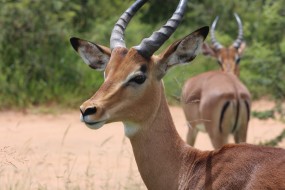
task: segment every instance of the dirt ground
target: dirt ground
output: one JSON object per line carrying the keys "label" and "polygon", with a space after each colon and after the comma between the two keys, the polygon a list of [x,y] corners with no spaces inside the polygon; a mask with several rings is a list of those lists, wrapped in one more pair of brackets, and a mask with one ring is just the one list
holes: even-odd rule
{"label": "dirt ground", "polygon": [[[119,189],[146,189],[143,184],[136,167],[130,144],[127,138],[124,136],[122,124],[118,123],[109,124],[98,130],[92,130],[87,128],[84,124],[79,121],[79,111],[68,111],[68,113],[58,114],[36,114],[7,111],[9,112],[0,112],[0,185],[1,189],[53,189],[110,189],[114,190]],[[248,138],[249,143],[257,144],[276,137],[285,128],[285,124],[275,120],[270,119],[266,120],[260,120],[252,118],[249,125]],[[185,139],[187,128],[184,116],[180,107],[171,107],[171,112],[175,122],[178,131],[182,138]],[[200,149],[207,150],[213,149],[206,133],[199,133],[195,146]],[[271,102],[263,100],[253,103],[253,110],[263,110],[270,109],[275,105]],[[278,145],[285,148],[284,140]]]}

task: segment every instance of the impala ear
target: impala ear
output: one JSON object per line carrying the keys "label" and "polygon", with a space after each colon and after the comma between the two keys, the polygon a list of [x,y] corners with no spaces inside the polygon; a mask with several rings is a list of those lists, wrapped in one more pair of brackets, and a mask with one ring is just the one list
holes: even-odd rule
{"label": "impala ear", "polygon": [[188,35],[182,39],[175,42],[171,45],[162,53],[158,56],[157,65],[157,75],[160,80],[165,74],[167,70],[173,66],[180,64],[184,64],[192,61],[196,56],[199,52],[204,41],[209,31],[209,27],[207,26],[199,29]]}
{"label": "impala ear", "polygon": [[106,66],[109,61],[111,53],[110,49],[104,46],[98,45],[94,43],[84,40],[78,38],[72,37],[70,40],[72,47],[76,50],[87,65],[92,68],[100,71],[104,70]]}
{"label": "impala ear", "polygon": [[242,55],[246,47],[246,43],[244,42],[243,41],[238,49],[239,56],[240,55]]}
{"label": "impala ear", "polygon": [[203,43],[202,47],[202,51],[203,55],[209,56],[216,57],[216,52],[214,48],[206,43]]}

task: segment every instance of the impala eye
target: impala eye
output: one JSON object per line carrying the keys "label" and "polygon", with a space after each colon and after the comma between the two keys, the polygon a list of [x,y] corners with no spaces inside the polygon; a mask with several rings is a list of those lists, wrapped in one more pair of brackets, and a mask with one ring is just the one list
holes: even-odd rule
{"label": "impala eye", "polygon": [[146,78],[146,76],[141,74],[142,75],[138,75],[132,78],[129,82],[134,82],[138,84],[141,84],[145,82]]}

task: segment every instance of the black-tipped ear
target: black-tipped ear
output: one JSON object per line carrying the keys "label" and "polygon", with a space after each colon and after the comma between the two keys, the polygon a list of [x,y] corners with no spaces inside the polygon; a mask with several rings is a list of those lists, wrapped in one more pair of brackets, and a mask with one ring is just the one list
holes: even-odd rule
{"label": "black-tipped ear", "polygon": [[204,43],[202,47],[202,54],[206,56],[210,56],[215,57],[217,56],[216,52],[217,53],[214,47],[211,46],[206,43]]}
{"label": "black-tipped ear", "polygon": [[209,26],[205,26],[197,30],[198,32],[199,30],[200,34],[204,37],[204,41],[205,40],[209,32]]}
{"label": "black-tipped ear", "polygon": [[192,61],[200,51],[202,45],[209,32],[209,28],[210,27],[206,26],[195,31],[181,39],[175,42],[166,49],[166,51],[162,52],[159,56],[157,63],[158,70],[158,74],[157,75],[159,79],[163,77],[167,70],[173,66],[180,64],[188,63]]}
{"label": "black-tipped ear", "polygon": [[78,53],[86,64],[90,67],[94,69],[99,70],[101,71],[105,69],[106,66],[109,61],[111,53],[110,49],[104,46],[99,45],[91,42],[74,37],[73,37],[69,39],[72,46]]}
{"label": "black-tipped ear", "polygon": [[70,40],[70,42],[75,51],[78,51],[79,44],[79,40],[81,39],[75,37],[71,37]]}

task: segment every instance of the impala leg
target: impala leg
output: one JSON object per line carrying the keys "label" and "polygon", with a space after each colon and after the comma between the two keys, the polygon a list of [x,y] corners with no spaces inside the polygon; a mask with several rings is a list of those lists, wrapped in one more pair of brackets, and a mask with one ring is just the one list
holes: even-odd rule
{"label": "impala leg", "polygon": [[[207,132],[209,136],[214,149],[218,149],[222,147],[223,145],[228,143],[228,136],[230,131],[229,127],[231,122],[232,109],[231,108],[232,105],[226,100],[219,100],[218,96],[217,99],[211,99],[211,101],[207,100],[208,101],[203,104],[202,111],[203,109],[202,117],[204,120],[205,127]],[[212,109],[208,109],[211,105],[212,102],[215,102],[216,106]]]}
{"label": "impala leg", "polygon": [[195,97],[191,97],[193,96],[193,94],[191,94],[192,96],[188,97],[184,94],[186,94],[189,92],[187,91],[182,94],[185,96],[182,96],[182,106],[186,120],[187,120],[188,132],[186,136],[186,141],[188,145],[194,146],[198,132],[198,130],[196,126],[200,123],[201,123],[199,115],[199,101],[197,101]]}
{"label": "impala leg", "polygon": [[244,120],[244,123],[243,121],[238,131],[235,132],[234,137],[235,143],[237,143],[246,142],[247,136],[247,132],[248,124],[247,120]]}
{"label": "impala leg", "polygon": [[[208,134],[210,138],[212,144],[214,148],[214,149],[218,149],[222,147],[224,145],[228,143],[228,133],[229,135],[228,129],[229,123],[227,115],[230,113],[226,112],[225,117],[225,118],[223,121],[222,126],[220,126],[220,117],[213,115],[206,117],[207,118],[212,118],[207,121],[209,122],[205,122],[205,126]],[[222,129],[222,130],[220,129],[221,127]],[[216,113],[218,113],[217,111]]]}
{"label": "impala leg", "polygon": [[247,136],[248,122],[249,120],[250,110],[248,105],[245,100],[243,105],[241,102],[242,108],[241,106],[240,121],[240,126],[236,132],[235,131],[234,137],[235,143],[237,143],[246,142]]}
{"label": "impala leg", "polygon": [[224,135],[218,135],[220,136],[212,137],[211,140],[212,144],[214,148],[214,149],[218,149],[222,147],[224,145],[228,143],[228,137],[227,135],[223,136]]}
{"label": "impala leg", "polygon": [[215,125],[214,123],[208,123],[207,125],[206,123],[206,128],[212,144],[214,148],[214,149],[218,149],[222,147],[224,145],[228,143],[228,135],[223,133],[216,129],[218,129],[218,124]]}
{"label": "impala leg", "polygon": [[194,146],[198,132],[198,130],[195,126],[191,126],[189,123],[188,128],[188,132],[186,137],[186,141],[189,145]]}

